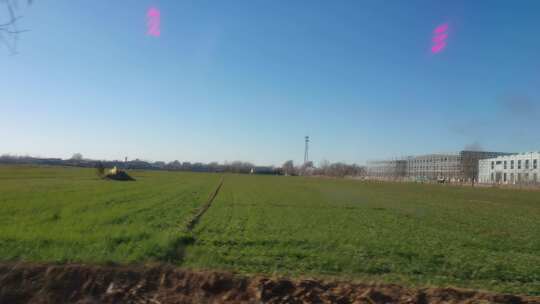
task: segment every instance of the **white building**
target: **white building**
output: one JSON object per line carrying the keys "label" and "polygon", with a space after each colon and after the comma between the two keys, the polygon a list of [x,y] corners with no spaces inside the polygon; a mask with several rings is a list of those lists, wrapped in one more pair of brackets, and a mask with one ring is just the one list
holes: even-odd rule
{"label": "white building", "polygon": [[403,158],[394,160],[372,161],[367,163],[367,174],[368,178],[381,179],[404,179],[414,181],[422,180],[454,182],[475,182],[478,180],[479,166],[479,160],[514,154],[514,153],[479,151],[472,151],[464,150],[457,153],[445,153],[410,156]]}
{"label": "white building", "polygon": [[522,153],[481,160],[479,162],[479,183],[502,184],[526,184],[539,183],[540,171],[539,165],[540,159],[540,152],[530,152],[526,153]]}

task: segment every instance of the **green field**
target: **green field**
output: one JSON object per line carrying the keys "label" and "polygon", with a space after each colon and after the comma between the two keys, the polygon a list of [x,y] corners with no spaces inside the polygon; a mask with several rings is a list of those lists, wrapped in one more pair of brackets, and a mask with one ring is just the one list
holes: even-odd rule
{"label": "green field", "polygon": [[270,272],[354,277],[398,282],[443,285],[449,284],[495,290],[538,294],[540,290],[540,193],[491,189],[476,189],[435,185],[375,183],[364,183],[356,181],[303,178],[227,176],[222,191],[195,231],[197,242],[189,249],[185,264],[197,267],[211,267],[237,269],[248,272]]}
{"label": "green field", "polygon": [[177,253],[179,242],[186,238],[185,223],[218,185],[221,175],[192,173],[131,171],[137,182],[115,182],[99,180],[90,169],[0,167],[0,260],[37,260],[99,262],[130,262],[167,261],[193,268],[229,269],[246,273],[274,273],[298,276],[323,276],[392,282],[415,285],[447,285],[535,295],[540,294],[540,196],[539,192],[415,184],[371,183],[347,180],[270,176],[225,175],[223,185],[212,205],[190,233],[195,242],[187,246],[182,254]]}
{"label": "green field", "polygon": [[218,185],[220,176],[208,174],[137,171],[129,172],[138,180],[134,182],[119,182],[100,180],[92,169],[50,167],[52,168],[14,167],[0,166],[0,259],[7,260],[55,261],[116,262],[128,263],[149,260],[167,260],[174,259],[179,234],[185,221],[189,219],[199,206],[208,199],[208,194]]}

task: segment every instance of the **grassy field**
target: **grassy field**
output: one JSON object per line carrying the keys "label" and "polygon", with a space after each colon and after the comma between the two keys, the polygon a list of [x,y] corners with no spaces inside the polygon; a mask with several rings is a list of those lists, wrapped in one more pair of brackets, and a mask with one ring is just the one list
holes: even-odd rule
{"label": "grassy field", "polygon": [[0,260],[58,261],[113,262],[125,263],[150,260],[168,260],[175,257],[175,250],[179,232],[183,224],[208,197],[209,193],[217,186],[220,176],[210,174],[178,173],[139,171],[129,172],[138,180],[134,182],[118,182],[99,180],[92,169],[48,167],[0,166]]}
{"label": "grassy field", "polygon": [[246,272],[273,272],[297,275],[323,275],[382,280],[410,284],[454,285],[520,293],[540,294],[540,194],[536,192],[525,192],[491,189],[476,189],[435,185],[407,184],[377,184],[346,180],[254,176],[227,176],[221,192],[194,232],[198,241],[188,249],[185,265],[196,267],[234,269]]}
{"label": "grassy field", "polygon": [[99,180],[90,169],[13,167],[0,166],[0,260],[19,260],[105,262],[111,261],[122,262],[168,261],[194,268],[229,269],[247,273],[270,273],[325,276],[385,281],[416,285],[450,285],[526,294],[540,294],[540,193],[534,192],[481,188],[477,189],[436,185],[377,183],[366,183],[357,181],[293,177],[225,175],[223,186],[211,206],[191,232],[195,242],[188,246],[184,256],[177,255],[178,241],[184,237],[183,226],[218,184],[222,175],[169,172],[133,171],[136,182],[115,182]]}

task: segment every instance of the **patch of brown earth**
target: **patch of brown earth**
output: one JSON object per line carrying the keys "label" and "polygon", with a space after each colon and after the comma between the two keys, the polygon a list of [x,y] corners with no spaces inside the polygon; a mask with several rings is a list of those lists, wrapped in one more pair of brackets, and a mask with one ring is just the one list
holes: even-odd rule
{"label": "patch of brown earth", "polygon": [[107,303],[295,303],[430,303],[540,303],[540,297],[526,297],[488,293],[469,290],[449,288],[427,288],[413,289],[390,284],[381,285],[340,282],[328,282],[317,280],[294,280],[258,276],[246,277],[224,272],[197,272],[161,265],[140,267],[128,266],[109,266],[26,264],[5,263],[0,265],[0,303],[16,304],[21,303],[76,303],[80,304]]}

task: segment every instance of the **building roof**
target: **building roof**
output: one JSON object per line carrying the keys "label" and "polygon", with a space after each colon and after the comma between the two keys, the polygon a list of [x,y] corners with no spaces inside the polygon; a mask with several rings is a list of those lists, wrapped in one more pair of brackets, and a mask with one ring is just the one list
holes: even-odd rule
{"label": "building roof", "polygon": [[485,159],[483,160],[486,161],[497,160],[506,159],[515,158],[519,156],[538,155],[540,155],[540,151],[535,151],[531,152],[527,152],[515,153],[507,155],[501,155],[496,157]]}

